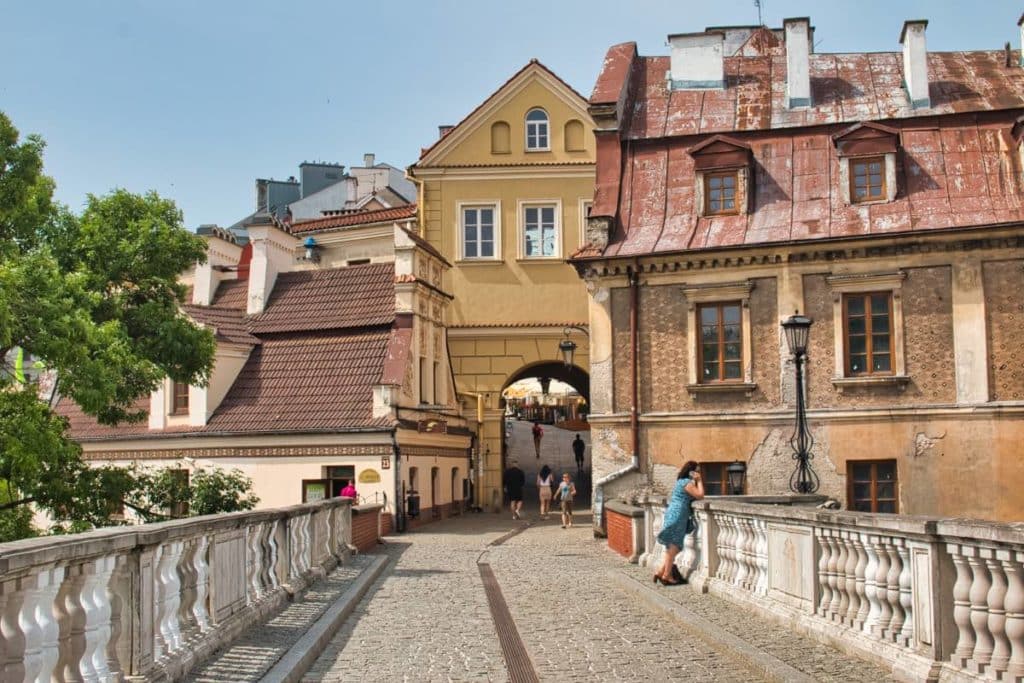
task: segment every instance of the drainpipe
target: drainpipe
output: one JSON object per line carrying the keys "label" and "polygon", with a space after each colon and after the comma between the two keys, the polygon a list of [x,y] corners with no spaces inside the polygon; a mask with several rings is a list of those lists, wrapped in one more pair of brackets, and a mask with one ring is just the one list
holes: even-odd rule
{"label": "drainpipe", "polygon": [[395,512],[394,519],[396,532],[405,532],[405,515],[404,508],[405,502],[401,494],[401,467],[400,450],[397,441],[396,430],[392,430],[391,436],[393,452],[394,466],[393,470],[395,481]]}
{"label": "drainpipe", "polygon": [[594,483],[594,521],[595,535],[603,530],[603,518],[604,486],[632,472],[639,472],[639,424],[638,389],[639,369],[638,365],[639,351],[638,319],[639,315],[639,276],[638,269],[634,268],[629,271],[630,299],[630,346],[631,368],[631,412],[630,416],[632,457],[630,464],[601,478]]}
{"label": "drainpipe", "polygon": [[418,234],[421,238],[425,238],[425,225],[424,202],[425,198],[424,185],[424,181],[411,174],[411,167],[406,169],[405,178],[414,183],[417,187],[417,210]]}
{"label": "drainpipe", "polygon": [[483,508],[480,498],[481,492],[482,467],[484,457],[483,448],[483,440],[481,436],[480,430],[482,430],[484,411],[484,398],[481,393],[464,391],[458,391],[457,394],[461,396],[467,396],[475,398],[477,403],[477,414],[478,430],[476,438],[479,454],[477,460],[477,470],[475,478],[475,484],[473,488],[474,500],[474,506],[478,508]]}

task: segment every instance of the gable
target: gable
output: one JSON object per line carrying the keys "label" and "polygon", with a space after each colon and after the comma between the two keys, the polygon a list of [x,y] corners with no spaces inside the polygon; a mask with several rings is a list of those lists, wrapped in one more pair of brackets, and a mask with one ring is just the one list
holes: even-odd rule
{"label": "gable", "polygon": [[[538,63],[531,63],[496,92],[425,153],[416,166],[421,167],[570,163],[592,161],[595,153],[593,124],[586,110],[587,103],[580,95]],[[525,148],[526,113],[534,108],[542,108],[548,115],[550,143],[550,151],[528,153]],[[492,153],[492,125],[507,123],[508,153]],[[582,126],[582,145],[572,144],[566,149],[566,125],[572,122],[577,129]],[[570,130],[571,144],[576,133]]]}

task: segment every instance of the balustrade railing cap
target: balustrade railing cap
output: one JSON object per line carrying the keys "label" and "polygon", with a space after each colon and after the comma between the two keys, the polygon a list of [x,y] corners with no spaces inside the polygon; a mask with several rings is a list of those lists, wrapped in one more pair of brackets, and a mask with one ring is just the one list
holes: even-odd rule
{"label": "balustrade railing cap", "polygon": [[352,505],[353,514],[365,514],[374,513],[383,509],[384,505],[381,503],[375,503],[371,504]]}
{"label": "balustrade railing cap", "polygon": [[937,533],[944,537],[954,537],[966,540],[977,541],[986,541],[992,543],[1020,546],[1024,546],[1024,522],[1017,522],[1003,523],[972,519],[952,518],[954,519],[942,519],[937,522]]}

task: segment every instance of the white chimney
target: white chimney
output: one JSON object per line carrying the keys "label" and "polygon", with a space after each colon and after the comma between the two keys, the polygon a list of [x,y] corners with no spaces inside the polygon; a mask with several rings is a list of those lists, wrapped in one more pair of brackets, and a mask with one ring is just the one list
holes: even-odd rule
{"label": "white chimney", "polygon": [[255,216],[253,222],[245,226],[248,232],[252,246],[247,295],[247,314],[251,315],[263,312],[274,286],[278,273],[289,271],[294,261],[295,253],[300,241],[277,227],[271,220],[269,214]]}
{"label": "white chimney", "polygon": [[925,30],[928,24],[927,20],[907,20],[904,24],[900,37],[903,53],[904,84],[913,108],[930,108],[927,56]]}
{"label": "white chimney", "polygon": [[724,73],[724,33],[716,31],[701,33],[668,35],[668,43],[671,48],[670,69],[668,76],[669,85],[671,90],[698,89],[723,89],[725,84]]}
{"label": "white chimney", "polygon": [[219,228],[215,228],[208,234],[203,235],[207,243],[207,259],[205,263],[197,264],[194,270],[192,304],[208,306],[212,303],[219,282],[225,279],[234,278],[233,274],[225,272],[225,268],[236,267],[239,263],[242,247],[227,238],[227,233]]}
{"label": "white chimney", "polygon": [[784,19],[783,23],[785,35],[785,41],[787,72],[786,91],[786,105],[788,109],[800,107],[809,107],[811,103],[809,68],[809,56],[811,49],[810,20],[806,17]]}
{"label": "white chimney", "polygon": [[1018,21],[1018,26],[1020,31],[1021,39],[1021,48],[1019,60],[1019,64],[1024,67],[1024,14],[1022,14]]}
{"label": "white chimney", "polygon": [[375,154],[371,153],[365,153],[364,156],[364,167],[368,168],[372,168],[375,163]]}

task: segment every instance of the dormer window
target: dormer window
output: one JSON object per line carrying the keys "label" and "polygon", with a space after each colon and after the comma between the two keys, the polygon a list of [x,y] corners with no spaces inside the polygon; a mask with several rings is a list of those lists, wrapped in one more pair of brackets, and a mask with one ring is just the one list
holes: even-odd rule
{"label": "dormer window", "polygon": [[550,151],[549,121],[547,113],[541,108],[530,109],[526,116],[526,147],[527,151]]}
{"label": "dormer window", "polygon": [[705,217],[726,216],[746,213],[748,209],[749,184],[752,153],[748,144],[725,136],[716,135],[690,149],[689,153],[693,159],[695,173],[697,210],[698,215]]}
{"label": "dormer window", "polygon": [[896,195],[896,152],[899,147],[899,131],[893,128],[865,121],[846,129],[833,137],[840,163],[840,183],[846,202],[855,205],[887,202],[894,200]]}
{"label": "dormer window", "polygon": [[187,415],[189,412],[189,385],[181,382],[172,382],[171,401],[170,403],[171,415]]}

